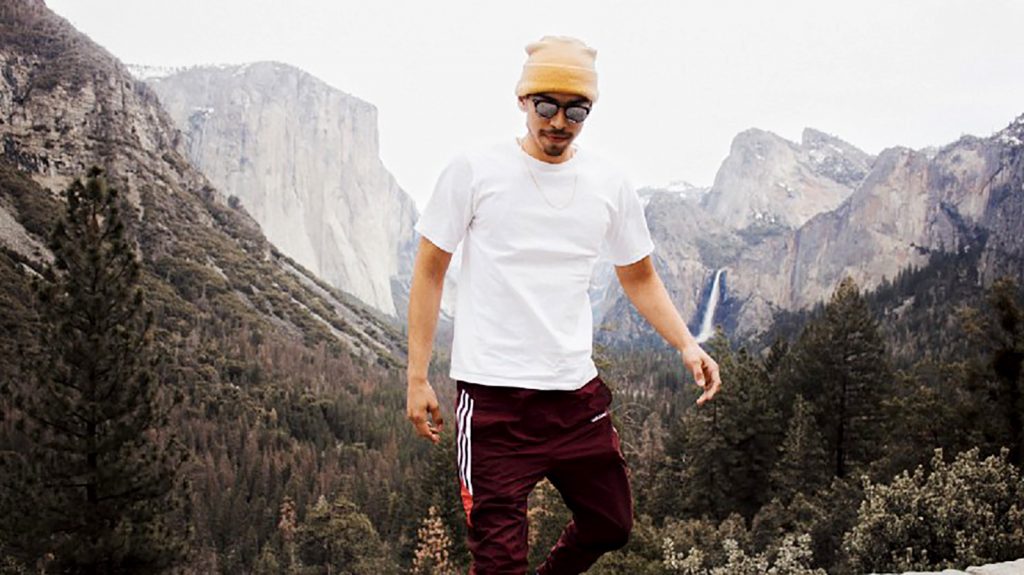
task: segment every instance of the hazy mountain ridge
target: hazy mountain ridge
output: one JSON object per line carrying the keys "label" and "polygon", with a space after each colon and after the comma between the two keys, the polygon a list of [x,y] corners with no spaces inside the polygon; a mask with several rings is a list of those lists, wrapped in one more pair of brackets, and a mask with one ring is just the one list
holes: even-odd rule
{"label": "hazy mountain ridge", "polygon": [[184,135],[188,158],[225,194],[234,195],[259,224],[271,242],[326,282],[353,294],[386,314],[402,316],[414,249],[415,205],[379,160],[376,107],[337,89],[292,66],[271,61],[233,66],[201,66],[180,70],[148,81]]}
{"label": "hazy mountain ridge", "polygon": [[[184,142],[154,93],[143,83],[134,79],[119,61],[51,12],[40,2],[18,1],[0,7],[0,66],[4,70],[0,95],[0,128],[4,162],[48,190],[51,198],[94,164],[104,168],[113,185],[122,189],[134,210],[134,226],[144,263],[167,282],[172,276],[217,287],[272,324],[287,328],[281,335],[338,339],[355,353],[390,359],[403,348],[399,337],[358,303],[338,291],[317,293],[301,286],[309,272],[291,265],[265,240],[256,223],[243,212],[230,208],[226,199],[186,160]],[[23,213],[5,209],[0,237],[11,254],[29,263],[45,260],[46,229],[27,230]]]}
{"label": "hazy mountain ridge", "polygon": [[732,142],[729,155],[722,163],[711,189],[704,197],[702,203],[705,209],[723,225],[738,230],[754,225],[796,229],[816,214],[833,209],[849,196],[867,173],[874,158],[842,140],[813,129],[804,130],[801,143],[797,144],[765,130],[749,129],[737,135]]}
{"label": "hazy mountain ridge", "polygon": [[[740,258],[733,269],[732,288],[738,294],[756,293],[785,309],[805,308],[826,297],[842,277],[850,274],[862,287],[873,288],[885,277],[892,278],[904,267],[924,265],[929,251],[954,251],[977,240],[979,235],[988,237],[990,257],[982,261],[982,277],[986,284],[1009,269],[1020,270],[1022,248],[1019,234],[1024,224],[1019,212],[1022,199],[1021,147],[1002,144],[1006,131],[989,138],[966,137],[937,151],[894,148],[883,151],[863,184],[838,209],[818,215],[783,240],[764,243]],[[1006,129],[1013,131],[1019,120]]]}
{"label": "hazy mountain ridge", "polygon": [[[706,208],[721,209],[722,193],[709,192],[700,204],[668,193],[649,203],[646,213],[656,245],[655,260],[676,303],[694,328],[716,269],[725,268],[727,289],[715,321],[739,340],[764,330],[778,311],[805,309],[827,298],[843,276],[850,275],[864,288],[870,290],[908,266],[924,266],[931,251],[953,251],[982,242],[987,247],[980,261],[982,282],[987,285],[999,273],[1021,274],[1024,251],[1019,231],[1024,228],[1023,116],[989,138],[967,137],[937,149],[913,150],[899,146],[882,151],[875,159],[814,130],[806,130],[803,138],[808,157],[818,157],[817,170],[830,173],[828,188],[840,185],[837,180],[860,182],[834,209],[821,211],[791,230],[779,219],[719,218]],[[793,162],[795,146],[761,130],[740,134],[715,183],[736,181],[735,166],[750,163],[737,157],[761,154],[759,169],[745,172],[743,189],[770,189],[778,173],[806,174],[806,166]],[[605,318],[608,330],[600,336],[609,342],[624,342],[628,333],[651,333],[625,305],[615,304]],[[756,213],[761,196],[746,198],[733,191],[731,213]],[[768,166],[769,157],[776,157],[782,166]],[[836,156],[813,152],[829,148]],[[870,158],[871,170],[860,173]],[[811,195],[817,188],[804,188]]]}
{"label": "hazy mountain ridge", "polygon": [[[803,131],[800,143],[792,142],[765,130],[749,129],[737,135],[710,188],[685,185],[663,190],[641,189],[646,208],[645,212],[656,246],[654,260],[677,307],[689,323],[692,330],[696,330],[717,269],[726,267],[725,286],[732,283],[732,269],[744,253],[761,244],[772,244],[816,215],[839,205],[866,176],[875,158],[836,137],[808,127]],[[658,341],[645,321],[623,300],[605,304],[596,317],[605,323],[598,337],[607,343],[622,343],[637,336],[652,344]],[[771,322],[773,306],[757,293],[750,297],[759,313],[756,322],[760,328]],[[728,316],[739,300],[727,296],[721,303],[717,314]],[[621,300],[621,290],[611,289],[617,295]]]}

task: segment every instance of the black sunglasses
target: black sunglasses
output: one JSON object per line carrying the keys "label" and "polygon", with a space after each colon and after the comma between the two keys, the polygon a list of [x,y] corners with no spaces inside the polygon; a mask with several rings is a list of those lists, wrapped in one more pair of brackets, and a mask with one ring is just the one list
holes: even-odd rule
{"label": "black sunglasses", "polygon": [[575,102],[569,103],[564,105],[551,100],[535,96],[532,100],[536,113],[543,118],[550,119],[557,115],[559,109],[564,109],[566,119],[572,123],[581,123],[586,120],[590,112],[590,108]]}

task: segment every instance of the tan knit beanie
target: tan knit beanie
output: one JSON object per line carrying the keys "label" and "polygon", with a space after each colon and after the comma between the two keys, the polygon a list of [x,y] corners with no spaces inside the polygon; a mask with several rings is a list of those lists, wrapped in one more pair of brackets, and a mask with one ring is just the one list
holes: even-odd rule
{"label": "tan knit beanie", "polygon": [[562,36],[545,36],[539,41],[531,43],[525,47],[528,57],[522,71],[522,75],[516,89],[516,94],[520,97],[531,94],[550,92],[577,94],[595,102],[598,96],[597,75],[595,67],[596,51],[578,39]]}

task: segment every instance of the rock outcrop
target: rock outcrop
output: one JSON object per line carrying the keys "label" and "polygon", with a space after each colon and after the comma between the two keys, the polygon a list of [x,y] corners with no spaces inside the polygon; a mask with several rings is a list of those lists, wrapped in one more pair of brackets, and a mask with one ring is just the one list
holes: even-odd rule
{"label": "rock outcrop", "polygon": [[[1002,274],[1021,275],[1024,263],[1024,115],[988,139],[968,136],[939,149],[890,148],[873,159],[833,138],[808,130],[801,146],[786,143],[766,132],[750,131],[740,135],[716,180],[716,188],[729,182],[729,191],[712,189],[697,206],[694,200],[665,193],[649,203],[646,213],[657,248],[656,255],[667,287],[693,329],[716,269],[724,269],[729,287],[716,321],[739,339],[762,332],[779,310],[801,310],[828,298],[843,277],[850,276],[864,289],[871,289],[908,266],[922,266],[932,252],[984,248],[981,275],[987,282]],[[798,209],[788,221],[778,210],[764,215],[773,202],[787,202],[774,190],[781,174],[789,174],[790,189],[803,191],[792,199],[835,197],[853,188],[835,207],[812,214],[814,203],[796,202]],[[604,318],[608,326],[633,326],[624,318],[629,306],[618,302]],[[625,341],[631,332],[612,329],[609,341]],[[648,327],[629,328],[650,334]],[[870,159],[870,170],[862,172]]]}
{"label": "rock outcrop", "polygon": [[849,144],[826,134],[809,128],[804,130],[801,143],[796,144],[767,131],[750,129],[734,137],[730,152],[717,173],[714,184],[704,199],[704,207],[721,225],[737,230],[749,227],[795,229],[817,214],[834,209],[853,192],[869,171],[874,158]]}
{"label": "rock outcrop", "polygon": [[45,198],[15,198],[13,186],[0,188],[0,256],[12,258],[28,269],[47,261],[45,227],[26,223],[40,219],[27,206],[51,206],[48,219],[55,219],[55,197],[75,178],[82,177],[91,166],[101,166],[112,185],[127,192],[131,218],[131,232],[160,298],[214,314],[233,314],[233,321],[249,318],[252,329],[268,329],[282,338],[336,342],[353,354],[391,365],[401,354],[400,336],[372,310],[342,292],[319,285],[317,279],[283,255],[266,240],[255,221],[228,201],[188,160],[186,142],[150,87],[134,78],[120,61],[47,9],[42,1],[14,0],[0,4],[0,163],[12,179],[29,179],[38,186],[22,187]]}
{"label": "rock outcrop", "polygon": [[[184,144],[188,158],[225,194],[237,197],[276,247],[321,278],[391,316],[401,315],[414,252],[415,206],[379,159],[376,107],[336,89],[292,66],[267,61],[245,65],[192,68],[147,80],[185,137]],[[400,293],[393,293],[393,282]]]}
{"label": "rock outcrop", "polygon": [[938,150],[889,149],[881,153],[861,186],[838,209],[815,216],[799,229],[743,252],[730,267],[732,294],[743,301],[737,319],[743,333],[760,327],[770,309],[801,309],[827,298],[843,276],[851,276],[863,288],[871,289],[909,265],[923,266],[931,251],[955,251],[979,246],[984,238],[985,250],[983,277],[990,280],[1000,273],[1020,272],[1024,253],[1020,233],[1024,226],[1024,146],[1014,142],[1024,127],[1024,119],[1019,119],[1007,129],[990,138],[966,137]]}

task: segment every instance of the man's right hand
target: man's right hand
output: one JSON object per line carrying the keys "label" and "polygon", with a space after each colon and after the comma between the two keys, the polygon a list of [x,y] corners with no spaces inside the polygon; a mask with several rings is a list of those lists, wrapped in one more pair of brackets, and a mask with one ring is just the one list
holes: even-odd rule
{"label": "man's right hand", "polygon": [[[408,380],[407,397],[407,417],[413,425],[417,434],[437,444],[440,442],[440,436],[444,422],[436,395],[428,381],[424,379],[412,379]],[[432,421],[428,420],[428,413]]]}

